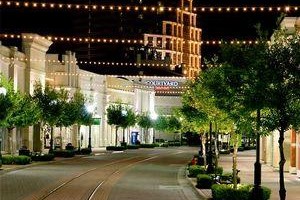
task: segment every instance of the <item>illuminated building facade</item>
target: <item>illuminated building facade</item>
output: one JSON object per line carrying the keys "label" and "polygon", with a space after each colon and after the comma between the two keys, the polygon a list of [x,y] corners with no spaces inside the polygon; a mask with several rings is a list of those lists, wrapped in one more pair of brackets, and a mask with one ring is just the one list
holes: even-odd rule
{"label": "illuminated building facade", "polygon": [[[93,117],[99,119],[100,123],[91,127],[92,147],[101,147],[110,145],[114,145],[115,137],[115,128],[107,124],[106,109],[110,104],[120,102],[129,106],[138,114],[145,113],[170,114],[173,107],[177,107],[181,105],[181,100],[179,97],[181,89],[177,91],[177,88],[181,88],[186,81],[186,77],[164,76],[110,75],[98,74],[80,69],[77,62],[75,53],[67,51],[65,55],[60,56],[56,54],[46,54],[52,42],[35,34],[23,34],[22,47],[22,52],[15,47],[8,47],[0,45],[0,71],[4,76],[13,80],[14,88],[23,92],[33,93],[35,81],[40,81],[43,86],[47,82],[52,86],[56,88],[64,88],[68,90],[72,93],[78,88],[87,98],[87,106],[93,105]],[[19,148],[24,145],[33,151],[40,151],[49,147],[49,133],[40,129],[40,127],[15,128],[12,135],[7,135],[6,130],[1,129],[2,148],[3,152],[8,150],[8,141],[12,141],[13,153],[16,153]],[[63,148],[67,143],[71,143],[75,146],[81,141],[82,148],[87,147],[88,143],[89,127],[82,125],[78,134],[76,125],[62,129],[62,140]],[[128,142],[132,132],[142,133],[141,127],[136,126],[126,130],[126,141]],[[146,137],[139,133],[138,139],[142,142],[148,142],[152,143],[153,135],[153,129]],[[54,137],[54,145],[60,143],[60,130],[56,127]],[[118,134],[118,141],[122,141],[122,129]],[[160,92],[160,96],[155,94]]]}
{"label": "illuminated building facade", "polygon": [[199,74],[201,63],[201,29],[197,27],[196,23],[197,19],[197,14],[193,13],[193,0],[181,0],[181,8],[176,10],[176,21],[163,21],[162,26],[162,34],[144,34],[144,45],[151,51],[155,51],[151,54],[159,60],[164,60],[165,62],[170,64],[172,70],[178,71],[188,78],[190,79],[194,78]]}

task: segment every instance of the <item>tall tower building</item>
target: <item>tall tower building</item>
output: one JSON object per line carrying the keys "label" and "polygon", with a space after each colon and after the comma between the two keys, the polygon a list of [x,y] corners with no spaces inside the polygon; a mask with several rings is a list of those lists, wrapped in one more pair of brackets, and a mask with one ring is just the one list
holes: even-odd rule
{"label": "tall tower building", "polygon": [[162,26],[162,34],[144,34],[144,45],[156,50],[158,59],[164,60],[166,62],[170,64],[171,70],[177,70],[185,76],[191,79],[195,78],[199,74],[201,63],[201,29],[197,27],[196,22],[197,18],[197,14],[193,12],[193,0],[181,0],[181,4],[180,8],[176,10],[176,21],[163,21]]}

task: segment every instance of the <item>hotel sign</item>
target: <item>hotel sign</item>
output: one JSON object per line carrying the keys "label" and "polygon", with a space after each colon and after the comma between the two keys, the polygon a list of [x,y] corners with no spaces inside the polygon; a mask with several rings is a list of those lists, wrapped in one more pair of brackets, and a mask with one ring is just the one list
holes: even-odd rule
{"label": "hotel sign", "polygon": [[145,82],[149,85],[159,87],[177,87],[179,84],[179,82],[177,81],[159,80],[148,80]]}

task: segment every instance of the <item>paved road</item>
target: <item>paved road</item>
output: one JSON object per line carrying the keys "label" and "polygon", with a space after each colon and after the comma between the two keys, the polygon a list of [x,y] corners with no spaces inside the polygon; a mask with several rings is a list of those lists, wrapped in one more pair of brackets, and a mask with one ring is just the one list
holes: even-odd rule
{"label": "paved road", "polygon": [[1,200],[33,200],[37,199],[58,200],[66,200],[70,199],[75,200],[83,199],[88,200],[97,199],[101,200],[128,199],[133,200],[137,199],[152,200],[193,200],[200,199],[198,194],[185,178],[184,173],[186,164],[192,157],[197,152],[197,148],[190,148],[183,147],[179,148],[162,148],[150,149],[128,150],[122,153],[103,153],[96,156],[84,157],[72,159],[67,159],[49,164],[39,165],[13,171],[0,175],[0,186]]}

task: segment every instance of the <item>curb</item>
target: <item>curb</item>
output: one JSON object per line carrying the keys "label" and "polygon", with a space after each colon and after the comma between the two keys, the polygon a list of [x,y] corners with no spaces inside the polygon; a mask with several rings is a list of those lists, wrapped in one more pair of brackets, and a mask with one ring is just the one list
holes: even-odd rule
{"label": "curb", "polygon": [[212,198],[211,193],[211,189],[200,189],[196,187],[197,181],[196,183],[196,178],[190,178],[187,176],[188,172],[186,168],[185,170],[185,176],[188,181],[190,186],[194,188],[194,189],[203,200],[211,200]]}
{"label": "curb", "polygon": [[[58,160],[48,161],[33,161],[32,163],[25,165],[4,165],[7,166],[12,166],[10,167],[4,168],[0,168],[0,175],[2,175],[9,172],[23,169],[31,167],[38,165],[44,165],[48,164],[62,161],[67,160],[75,159],[79,159],[83,157],[87,157],[84,155],[79,155],[69,158],[59,158]],[[2,167],[4,166],[3,164]]]}

